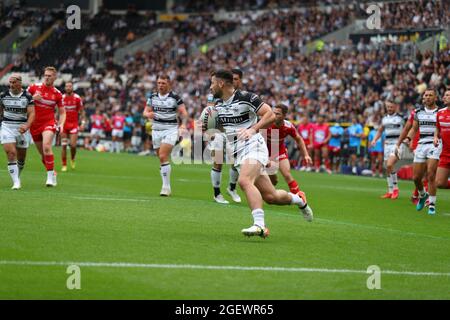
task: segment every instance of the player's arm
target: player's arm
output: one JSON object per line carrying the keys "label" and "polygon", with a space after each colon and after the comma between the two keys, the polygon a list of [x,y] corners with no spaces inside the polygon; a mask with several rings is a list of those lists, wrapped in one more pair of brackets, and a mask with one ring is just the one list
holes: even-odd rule
{"label": "player's arm", "polygon": [[[408,134],[411,129],[413,125],[410,121],[407,121],[404,126],[404,128],[403,128],[399,138],[396,144],[397,147],[400,147],[401,143],[407,138]],[[408,141],[411,142],[411,140]]]}
{"label": "player's arm", "polygon": [[297,146],[304,158],[304,159],[307,163],[308,164],[312,164],[312,160],[307,150],[306,145],[303,139],[300,135],[295,135],[297,136],[293,136],[294,141],[295,141]]}
{"label": "player's arm", "polygon": [[29,130],[29,129],[34,121],[35,117],[35,111],[34,104],[29,104],[27,107],[27,122],[19,127],[19,132],[22,134]]}
{"label": "player's arm", "polygon": [[187,109],[184,103],[178,106],[177,111],[177,112],[181,122],[180,129],[186,129],[187,127],[188,122],[189,118],[187,111]]}
{"label": "player's arm", "polygon": [[434,146],[437,147],[438,147],[439,143],[439,139],[441,138],[440,129],[440,125],[438,120],[436,123],[436,127],[434,135]]}
{"label": "player's arm", "polygon": [[264,103],[262,103],[261,108],[260,106],[257,112],[257,113],[259,120],[256,124],[251,127],[247,129],[241,129],[238,134],[238,139],[246,140],[248,139],[259,131],[259,130],[268,128],[275,120],[275,115],[272,110],[272,109],[268,104]]}
{"label": "player's arm", "polygon": [[2,103],[0,98],[0,126],[1,128],[1,124],[3,119],[3,108],[4,108]]}
{"label": "player's arm", "polygon": [[380,126],[377,131],[376,134],[370,144],[371,147],[374,147],[379,139],[382,135],[384,128],[383,126]]}
{"label": "player's arm", "polygon": [[327,132],[327,136],[324,141],[324,145],[328,145],[328,144],[332,137],[331,132],[328,127]]}
{"label": "player's arm", "polygon": [[409,141],[409,144],[411,144],[414,137],[418,131],[419,129],[419,122],[415,119],[410,130],[409,131],[406,137]]}
{"label": "player's arm", "polygon": [[154,118],[154,112],[152,106],[152,97],[148,98],[146,104],[144,108],[143,115],[144,118],[149,119],[149,120]]}
{"label": "player's arm", "polygon": [[62,96],[60,96],[58,101],[57,102],[58,111],[59,117],[58,126],[61,131],[64,127],[65,122],[66,118],[66,111],[64,106],[62,102]]}

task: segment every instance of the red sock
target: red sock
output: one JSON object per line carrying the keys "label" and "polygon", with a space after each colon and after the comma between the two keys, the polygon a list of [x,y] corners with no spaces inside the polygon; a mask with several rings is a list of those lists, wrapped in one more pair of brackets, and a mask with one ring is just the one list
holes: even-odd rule
{"label": "red sock", "polygon": [[424,188],[427,193],[428,191],[428,181],[426,180],[424,180],[423,183]]}
{"label": "red sock", "polygon": [[66,166],[67,164],[67,158],[64,154],[64,156],[62,156],[62,162],[63,166]]}
{"label": "red sock", "polygon": [[290,189],[290,192],[294,194],[297,194],[300,190],[300,189],[296,181],[294,180],[292,181],[288,184],[288,185]]}
{"label": "red sock", "polygon": [[327,158],[325,161],[326,168],[329,170],[331,170],[331,163],[329,159]]}
{"label": "red sock", "polygon": [[416,187],[413,193],[413,197],[418,197],[419,193],[418,194],[418,190]]}
{"label": "red sock", "polygon": [[47,170],[48,171],[52,171],[54,168],[54,155],[45,155],[44,158],[45,166]]}
{"label": "red sock", "polygon": [[320,162],[321,164],[320,159],[316,159],[315,162],[315,168],[318,169],[320,168]]}
{"label": "red sock", "polygon": [[450,180],[448,180],[447,187],[447,189],[450,189]]}

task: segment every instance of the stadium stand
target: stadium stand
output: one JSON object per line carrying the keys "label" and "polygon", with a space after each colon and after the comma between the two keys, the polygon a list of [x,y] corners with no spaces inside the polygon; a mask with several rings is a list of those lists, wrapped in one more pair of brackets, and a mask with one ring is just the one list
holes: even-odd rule
{"label": "stadium stand", "polygon": [[[100,108],[109,118],[118,108],[134,117],[135,127],[141,129],[145,123],[141,116],[147,96],[155,87],[156,74],[163,72],[169,74],[174,81],[174,90],[179,93],[185,102],[192,119],[197,119],[206,101],[209,85],[208,80],[210,71],[218,67],[241,68],[244,73],[244,87],[259,94],[270,104],[281,102],[290,106],[291,121],[297,122],[306,114],[313,122],[318,115],[325,115],[328,121],[345,123],[350,121],[351,116],[362,116],[363,125],[375,126],[384,114],[383,100],[394,93],[405,115],[419,100],[420,95],[426,87],[433,86],[441,91],[449,84],[449,53],[448,46],[432,51],[413,50],[406,55],[401,49],[405,43],[415,46],[413,42],[390,38],[376,42],[368,41],[353,42],[349,40],[339,43],[320,41],[323,36],[346,27],[365,15],[365,4],[354,1],[343,1],[331,6],[325,1],[318,7],[307,1],[302,3],[303,7],[284,9],[266,9],[275,7],[282,8],[293,5],[292,1],[249,1],[233,19],[217,20],[215,15],[208,13],[220,11],[222,2],[213,1],[201,2],[191,1],[181,5],[175,3],[174,12],[206,12],[189,15],[186,21],[159,22],[155,13],[128,12],[122,15],[113,15],[105,9],[92,18],[82,30],[69,31],[57,24],[51,36],[37,48],[30,48],[20,62],[16,63],[14,70],[39,74],[44,65],[55,64],[60,71],[70,73],[78,83],[75,88],[84,98],[88,117]],[[382,3],[383,31],[410,28],[419,29],[449,27],[448,1],[397,1]],[[114,50],[161,27],[174,29],[174,35],[168,41],[156,44],[151,50],[126,57],[122,66],[111,62]],[[238,38],[212,48],[206,46],[212,40],[228,34],[238,28],[237,20],[246,22],[251,31],[245,32]],[[227,12],[241,6],[236,2],[227,2]],[[311,53],[304,49],[312,43],[314,47]],[[99,47],[102,55],[96,57]]]}

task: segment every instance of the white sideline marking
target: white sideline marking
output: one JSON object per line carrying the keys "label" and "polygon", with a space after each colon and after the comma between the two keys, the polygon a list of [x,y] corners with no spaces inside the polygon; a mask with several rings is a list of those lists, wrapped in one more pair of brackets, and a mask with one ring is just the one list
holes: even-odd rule
{"label": "white sideline marking", "polygon": [[[109,263],[105,262],[70,262],[48,261],[24,261],[0,260],[0,265],[31,266],[60,266],[77,265],[81,267],[100,267],[123,268],[134,268],[157,269],[187,269],[210,270],[225,270],[248,271],[290,272],[304,272],[327,273],[350,273],[367,274],[367,270],[338,269],[316,268],[300,268],[278,267],[238,266],[225,266],[203,265],[177,264],[148,264],[138,263],[116,262]],[[436,272],[422,272],[402,271],[382,270],[383,274],[415,276],[439,276],[450,277],[450,272],[446,273]]]}

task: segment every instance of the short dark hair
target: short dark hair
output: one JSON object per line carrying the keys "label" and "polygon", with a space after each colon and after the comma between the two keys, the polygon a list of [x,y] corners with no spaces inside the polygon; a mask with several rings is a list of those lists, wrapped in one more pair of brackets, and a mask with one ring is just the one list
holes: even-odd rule
{"label": "short dark hair", "polygon": [[430,87],[424,90],[426,91],[422,92],[425,93],[427,91],[433,91],[433,92],[437,97],[438,94],[436,89],[432,87]]}
{"label": "short dark hair", "polygon": [[158,76],[158,80],[159,79],[170,81],[171,80],[169,75],[165,74],[159,74]]}
{"label": "short dark hair", "polygon": [[238,75],[241,80],[243,77],[243,73],[239,68],[235,68],[231,70],[232,74],[234,74]]}
{"label": "short dark hair", "polygon": [[214,77],[219,78],[230,84],[234,83],[233,82],[233,76],[232,72],[231,72],[227,70],[222,69],[220,70],[214,71],[211,76],[216,76]]}
{"label": "short dark hair", "polygon": [[285,115],[288,113],[288,106],[287,106],[284,104],[281,103],[274,106],[276,107],[273,108],[281,109],[281,110],[284,116]]}

